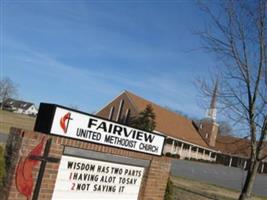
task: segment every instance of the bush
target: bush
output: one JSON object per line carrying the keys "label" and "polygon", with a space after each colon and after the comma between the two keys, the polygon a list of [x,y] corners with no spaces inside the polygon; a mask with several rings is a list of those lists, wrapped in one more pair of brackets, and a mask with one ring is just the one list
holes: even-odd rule
{"label": "bush", "polygon": [[164,199],[165,200],[172,200],[173,190],[173,184],[171,180],[170,179],[169,177],[168,180],[165,192]]}
{"label": "bush", "polygon": [[170,157],[180,159],[180,155],[178,154],[172,154],[169,152],[165,153],[166,158],[167,157]]}
{"label": "bush", "polygon": [[0,187],[1,189],[4,185],[4,180],[6,172],[5,171],[5,165],[4,152],[4,148],[1,144],[0,147]]}
{"label": "bush", "polygon": [[172,157],[175,158],[180,159],[180,155],[178,154],[173,154]]}
{"label": "bush", "polygon": [[188,160],[193,161],[207,163],[214,164],[217,162],[214,161],[201,159],[191,158],[186,157],[184,160]]}
{"label": "bush", "polygon": [[170,157],[173,155],[169,152],[168,152],[164,154],[166,155],[164,156]]}

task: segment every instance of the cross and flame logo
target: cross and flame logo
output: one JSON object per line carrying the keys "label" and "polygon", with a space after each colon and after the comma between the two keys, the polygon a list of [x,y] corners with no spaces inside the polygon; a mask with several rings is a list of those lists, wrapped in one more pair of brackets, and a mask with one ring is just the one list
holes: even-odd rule
{"label": "cross and flame logo", "polygon": [[60,126],[66,135],[68,128],[70,119],[71,120],[72,120],[71,115],[71,113],[70,112],[66,113],[63,117],[60,118]]}
{"label": "cross and flame logo", "polygon": [[39,161],[38,160],[34,160],[29,157],[34,156],[41,156],[44,144],[45,144],[45,137],[44,137],[40,140],[42,141],[38,144],[31,150],[26,158],[20,158],[19,162],[16,169],[16,186],[19,192],[28,198],[26,199],[29,200],[32,194],[34,183],[33,175],[32,175],[34,167],[38,164]]}

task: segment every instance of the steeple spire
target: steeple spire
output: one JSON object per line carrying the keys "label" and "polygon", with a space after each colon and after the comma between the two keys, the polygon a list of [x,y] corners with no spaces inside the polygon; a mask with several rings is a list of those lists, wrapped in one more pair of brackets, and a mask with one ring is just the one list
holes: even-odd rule
{"label": "steeple spire", "polygon": [[210,106],[207,112],[207,117],[215,121],[216,121],[216,117],[217,111],[216,107],[217,103],[217,99],[218,85],[218,80],[216,80],[215,86],[213,92],[211,101]]}

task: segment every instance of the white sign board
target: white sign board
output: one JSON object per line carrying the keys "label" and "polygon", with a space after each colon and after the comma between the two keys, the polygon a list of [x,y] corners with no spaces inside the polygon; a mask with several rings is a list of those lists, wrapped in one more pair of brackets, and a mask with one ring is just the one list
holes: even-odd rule
{"label": "white sign board", "polygon": [[63,155],[61,159],[53,195],[52,200],[113,200],[137,200],[142,179],[144,171],[144,168],[140,167],[126,165],[100,161],[80,158],[69,156]]}
{"label": "white sign board", "polygon": [[73,111],[58,107],[56,109],[53,120],[52,125],[50,132],[53,134],[82,140],[121,148],[157,155],[161,155],[162,153],[164,142],[165,137],[164,136],[136,129],[96,117],[89,115]]}

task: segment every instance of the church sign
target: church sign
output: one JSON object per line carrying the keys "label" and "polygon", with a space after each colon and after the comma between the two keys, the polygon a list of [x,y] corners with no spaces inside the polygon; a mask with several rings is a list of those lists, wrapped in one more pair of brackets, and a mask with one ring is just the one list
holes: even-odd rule
{"label": "church sign", "polygon": [[52,200],[67,200],[80,199],[103,200],[109,199],[124,200],[126,199],[131,200],[136,200],[138,197],[144,171],[143,167],[132,166],[130,165],[113,163],[96,160],[75,157],[71,156],[63,155],[61,159]]}
{"label": "church sign", "polygon": [[104,119],[98,117],[93,115],[52,104],[41,103],[34,130],[45,133],[55,135],[86,141],[125,149],[146,153],[159,156],[162,155],[163,147],[165,139],[165,136],[141,130]]}

